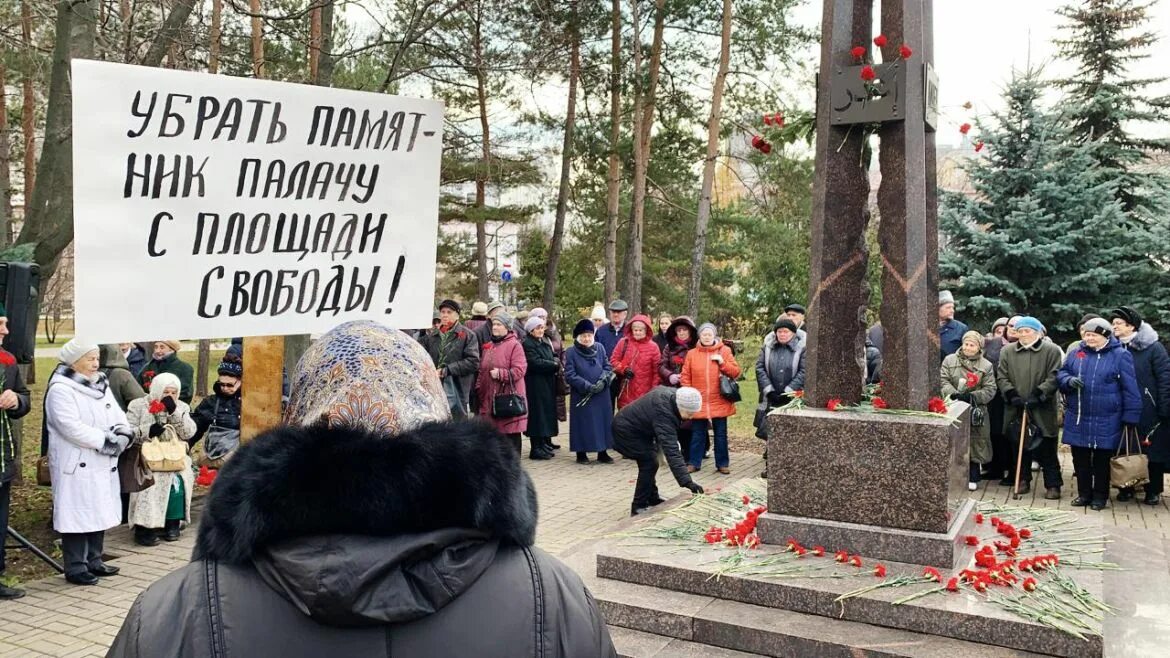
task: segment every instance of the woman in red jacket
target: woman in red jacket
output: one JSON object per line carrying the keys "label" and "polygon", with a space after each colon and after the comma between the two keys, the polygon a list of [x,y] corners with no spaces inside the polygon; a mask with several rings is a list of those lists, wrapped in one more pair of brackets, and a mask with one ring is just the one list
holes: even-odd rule
{"label": "woman in red jacket", "polygon": [[654,388],[658,381],[658,367],[660,359],[660,351],[652,339],[650,319],[645,315],[639,314],[624,329],[624,336],[618,343],[610,360],[614,371],[622,377],[621,392],[616,403],[619,409],[633,402]]}
{"label": "woman in red jacket", "polygon": [[701,392],[703,402],[702,407],[692,420],[692,438],[688,472],[700,471],[704,454],[704,440],[709,424],[714,430],[714,451],[717,470],[724,474],[730,473],[727,427],[727,418],[737,413],[735,404],[720,395],[720,375],[725,375],[733,379],[738,378],[741,370],[730,349],[717,336],[717,330],[713,324],[705,323],[699,327],[699,344],[688,352],[681,375],[682,386],[696,388]]}
{"label": "woman in red jacket", "polygon": [[521,344],[512,329],[513,318],[502,311],[491,319],[490,341],[484,344],[476,386],[480,402],[479,413],[493,425],[499,433],[505,434],[518,454],[522,446],[521,433],[527,429],[527,413],[513,417],[496,417],[493,412],[493,402],[497,396],[513,393],[526,400],[525,376],[527,369],[527,361]]}

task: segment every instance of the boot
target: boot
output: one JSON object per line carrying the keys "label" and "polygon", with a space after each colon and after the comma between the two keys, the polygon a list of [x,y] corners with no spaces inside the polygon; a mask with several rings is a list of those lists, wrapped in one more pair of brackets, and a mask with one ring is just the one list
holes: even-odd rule
{"label": "boot", "polygon": [[26,592],[23,590],[2,585],[0,585],[0,599],[18,599],[25,596]]}
{"label": "boot", "polygon": [[150,547],[157,546],[159,542],[158,536],[154,530],[140,526],[134,526],[134,539],[136,543],[142,546]]}
{"label": "boot", "polygon": [[534,460],[546,460],[551,459],[552,456],[551,451],[546,450],[543,443],[546,439],[535,437],[531,437],[530,440],[531,447],[529,455],[529,459]]}
{"label": "boot", "polygon": [[651,511],[649,507],[643,506],[637,503],[633,503],[631,509],[631,517],[635,517],[639,515],[647,513]]}
{"label": "boot", "polygon": [[605,464],[611,464],[615,461],[610,457],[606,451],[601,451],[598,453],[597,462]]}
{"label": "boot", "polygon": [[1159,505],[1161,501],[1161,495],[1157,493],[1153,493],[1147,492],[1144,498],[1143,503],[1147,505],[1154,506]]}
{"label": "boot", "polygon": [[579,464],[589,464],[590,462],[586,452],[577,452],[576,462]]}
{"label": "boot", "polygon": [[1061,496],[1061,489],[1058,487],[1048,487],[1046,491],[1044,498],[1047,500],[1060,500]]}
{"label": "boot", "polygon": [[553,443],[551,438],[548,439],[546,439],[546,447],[550,448],[555,451],[556,450],[560,450],[563,446]]}
{"label": "boot", "polygon": [[165,533],[163,539],[168,542],[174,542],[179,540],[180,536],[181,520],[177,519],[172,520],[167,520],[165,526]]}
{"label": "boot", "polygon": [[1127,502],[1133,500],[1136,494],[1135,489],[1131,487],[1127,487],[1119,490],[1116,499],[1119,502]]}

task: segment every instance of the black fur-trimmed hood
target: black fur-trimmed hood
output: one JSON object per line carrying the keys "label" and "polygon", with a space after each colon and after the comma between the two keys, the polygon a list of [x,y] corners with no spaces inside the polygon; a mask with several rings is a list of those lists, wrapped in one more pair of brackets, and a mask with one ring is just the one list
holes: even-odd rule
{"label": "black fur-trimmed hood", "polygon": [[534,544],[537,513],[535,490],[515,451],[501,435],[479,420],[427,424],[397,437],[379,436],[360,430],[313,427],[279,427],[242,446],[223,468],[213,486],[201,520],[194,558],[237,564],[248,563],[274,545],[313,536],[348,535],[398,538],[453,529],[469,530],[486,539],[526,546]]}

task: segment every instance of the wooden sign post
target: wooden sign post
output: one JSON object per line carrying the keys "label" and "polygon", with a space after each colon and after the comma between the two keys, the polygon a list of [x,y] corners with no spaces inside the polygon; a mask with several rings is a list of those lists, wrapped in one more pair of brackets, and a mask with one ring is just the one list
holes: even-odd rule
{"label": "wooden sign post", "polygon": [[246,443],[262,432],[278,424],[281,420],[282,408],[281,404],[284,357],[284,337],[245,337],[244,346],[245,379],[242,386],[241,441]]}

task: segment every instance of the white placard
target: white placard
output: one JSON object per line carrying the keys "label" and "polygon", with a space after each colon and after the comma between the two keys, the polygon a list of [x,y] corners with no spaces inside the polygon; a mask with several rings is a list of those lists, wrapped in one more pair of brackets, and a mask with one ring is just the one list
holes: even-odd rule
{"label": "white placard", "polygon": [[400,328],[430,327],[435,280],[443,106],[439,101],[75,59],[72,64],[76,335],[95,342],[320,333],[348,320],[367,318]]}

